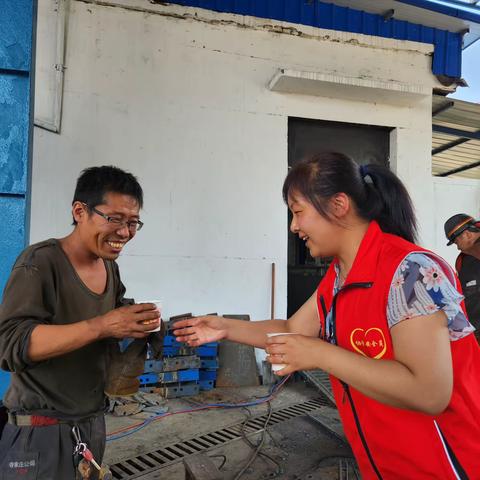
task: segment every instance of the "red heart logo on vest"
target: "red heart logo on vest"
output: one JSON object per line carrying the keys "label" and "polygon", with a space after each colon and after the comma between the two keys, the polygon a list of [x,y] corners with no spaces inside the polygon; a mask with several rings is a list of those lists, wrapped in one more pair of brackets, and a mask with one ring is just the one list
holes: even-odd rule
{"label": "red heart logo on vest", "polygon": [[383,331],[379,328],[371,328],[366,330],[362,328],[356,328],[351,332],[350,339],[351,344],[355,351],[365,356],[376,359],[380,359],[384,356],[387,347]]}

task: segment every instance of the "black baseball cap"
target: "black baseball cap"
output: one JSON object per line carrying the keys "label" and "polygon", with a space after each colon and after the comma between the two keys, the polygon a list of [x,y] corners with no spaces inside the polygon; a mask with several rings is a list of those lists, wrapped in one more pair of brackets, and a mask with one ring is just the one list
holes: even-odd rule
{"label": "black baseball cap", "polygon": [[445,234],[448,240],[447,246],[452,245],[457,237],[467,229],[475,229],[475,231],[480,231],[477,226],[477,222],[471,215],[463,214],[457,214],[451,217],[445,222],[444,227]]}

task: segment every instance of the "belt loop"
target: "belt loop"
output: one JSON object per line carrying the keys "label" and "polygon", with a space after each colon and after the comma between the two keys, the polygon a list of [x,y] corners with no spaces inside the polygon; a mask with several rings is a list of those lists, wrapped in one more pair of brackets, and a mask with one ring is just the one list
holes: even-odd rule
{"label": "belt loop", "polygon": [[14,425],[16,425],[16,419],[15,414],[14,414],[9,411],[8,410],[7,416],[8,414],[8,423]]}

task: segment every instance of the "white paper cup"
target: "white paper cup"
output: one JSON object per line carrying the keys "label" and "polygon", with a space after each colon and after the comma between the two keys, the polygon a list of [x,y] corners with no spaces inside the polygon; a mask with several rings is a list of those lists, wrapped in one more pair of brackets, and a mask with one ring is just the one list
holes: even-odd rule
{"label": "white paper cup", "polygon": [[[156,305],[157,308],[160,312],[161,314],[162,308],[162,301],[160,300],[140,300],[142,301],[137,301],[137,304],[151,303]],[[149,333],[156,332],[160,331],[161,327],[162,319],[160,318],[158,327],[157,327],[154,329],[146,331]]]}
{"label": "white paper cup", "polygon": [[[293,335],[297,333],[289,332],[279,332],[277,333],[267,333],[267,337],[272,337],[286,335]],[[272,371],[275,372],[276,372],[283,369],[283,368],[287,367],[287,364],[271,364]]]}

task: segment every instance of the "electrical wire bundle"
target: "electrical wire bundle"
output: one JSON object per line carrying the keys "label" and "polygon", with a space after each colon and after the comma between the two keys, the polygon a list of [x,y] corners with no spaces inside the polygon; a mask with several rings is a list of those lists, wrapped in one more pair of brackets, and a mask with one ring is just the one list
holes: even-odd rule
{"label": "electrical wire bundle", "polygon": [[266,458],[276,465],[276,471],[268,477],[271,478],[275,478],[283,473],[283,468],[275,459],[264,452],[261,451],[264,444],[267,433],[271,435],[267,429],[272,413],[271,405],[270,401],[267,402],[268,408],[268,413],[267,418],[263,427],[261,439],[256,446],[247,436],[245,432],[245,428],[251,417],[251,411],[246,407],[247,417],[242,426],[242,436],[245,442],[254,450],[247,463],[238,473],[234,478],[234,480],[239,480],[252,464],[257,457],[260,456]]}
{"label": "electrical wire bundle", "polygon": [[274,385],[272,387],[268,395],[248,402],[232,403],[222,403],[204,404],[188,409],[181,410],[174,412],[168,412],[153,416],[143,421],[114,431],[107,434],[107,442],[117,440],[133,434],[143,429],[152,423],[159,421],[167,417],[180,414],[191,413],[213,409],[222,408],[228,409],[233,408],[241,408],[259,405],[272,400],[290,377],[290,374]]}

